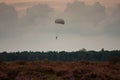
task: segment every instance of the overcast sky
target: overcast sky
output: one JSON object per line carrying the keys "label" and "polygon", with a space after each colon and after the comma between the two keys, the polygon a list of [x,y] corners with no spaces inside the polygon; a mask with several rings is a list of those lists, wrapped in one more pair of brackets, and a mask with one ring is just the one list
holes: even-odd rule
{"label": "overcast sky", "polygon": [[[0,0],[0,48],[0,52],[5,51],[48,51],[52,50],[52,51],[56,50],[63,51],[61,50],[70,51],[80,50],[81,48],[85,48],[88,50],[99,50],[102,48],[104,48],[108,50],[120,49],[120,0],[68,0],[59,0],[61,1],[53,0],[29,0],[27,1],[23,0],[17,1],[19,0]],[[65,25],[58,25],[54,23],[55,19],[57,19],[58,18],[62,18],[66,21]],[[58,38],[56,41],[56,36],[58,36]]]}

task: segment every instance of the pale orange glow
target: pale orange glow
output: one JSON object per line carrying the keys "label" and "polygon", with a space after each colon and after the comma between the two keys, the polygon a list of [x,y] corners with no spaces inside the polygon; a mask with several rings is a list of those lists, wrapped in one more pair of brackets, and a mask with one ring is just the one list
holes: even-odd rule
{"label": "pale orange glow", "polygon": [[[33,2],[33,3],[47,4],[53,8],[55,8],[55,10],[57,10],[57,11],[63,11],[64,10],[67,3],[73,2],[74,0],[66,0],[65,2],[64,0],[60,0],[59,2],[58,0],[19,0],[19,1],[18,0],[1,0],[0,2],[4,2],[8,4],[25,3],[25,2],[31,2],[32,3]],[[16,9],[20,9],[21,10],[23,8],[24,11],[24,8],[28,8],[28,6],[24,6],[24,8],[23,7],[22,8],[18,8],[18,6],[17,7],[15,5]],[[33,6],[31,5],[31,6]],[[30,7],[30,6],[29,6]],[[19,10],[18,11],[19,11]]]}
{"label": "pale orange glow", "polygon": [[98,1],[103,4],[107,5],[111,6],[109,5],[114,5],[120,3],[120,0],[0,0],[0,2],[4,2],[10,4],[18,3],[25,2],[43,2],[41,3],[45,2],[43,3],[47,2],[45,3],[51,2],[49,3],[53,2],[54,4],[54,2],[63,3],[67,3],[75,1],[83,1],[88,4],[92,4]]}
{"label": "pale orange glow", "polygon": [[48,2],[46,3],[51,2],[58,2],[62,3],[73,2],[75,0],[65,0],[67,1],[63,0],[57,1],[59,0],[55,1],[57,0],[19,0],[21,1],[15,0],[1,0],[1,2],[5,2],[9,4],[17,3],[26,2]]}
{"label": "pale orange glow", "polygon": [[[111,7],[115,6],[115,5],[120,3],[120,0],[0,0],[0,2],[4,2],[8,4],[24,3],[26,2],[27,4],[27,2],[36,3],[47,4],[53,8],[58,12],[61,11],[59,12],[64,11],[65,7],[66,9],[66,4],[68,3],[72,3],[74,1],[84,1],[85,3],[86,4],[91,5],[95,3],[95,2],[99,2],[106,7]],[[18,13],[20,14],[23,13],[21,14],[25,13],[22,11],[25,11],[25,9],[34,5],[35,4],[28,6],[15,6],[16,10],[21,12]]]}
{"label": "pale orange glow", "polygon": [[120,0],[99,0],[100,3],[108,7],[112,7],[116,5],[116,4],[120,4]]}
{"label": "pale orange glow", "polygon": [[64,6],[68,3],[75,1],[83,1],[87,4],[91,4],[89,5],[93,4],[98,1],[99,2],[103,5],[107,6],[108,7],[114,6],[115,5],[119,3],[120,3],[120,0],[0,0],[0,2],[4,2],[8,4],[22,3],[25,2],[35,2],[47,4],[53,7],[61,10],[62,9],[66,7]]}

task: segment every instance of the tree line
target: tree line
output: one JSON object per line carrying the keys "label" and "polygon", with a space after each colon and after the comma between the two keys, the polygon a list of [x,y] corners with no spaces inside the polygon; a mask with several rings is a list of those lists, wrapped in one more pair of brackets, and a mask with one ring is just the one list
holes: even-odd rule
{"label": "tree line", "polygon": [[81,49],[83,50],[69,52],[63,51],[58,52],[56,51],[40,52],[36,51],[38,52],[29,51],[25,51],[19,52],[20,51],[16,52],[9,52],[3,51],[5,52],[0,52],[0,61],[14,61],[19,60],[28,61],[43,60],[58,61],[105,61],[109,60],[113,58],[120,58],[120,50],[115,50],[109,51],[102,49],[100,50],[102,51],[93,51],[95,50],[88,51],[85,49]]}

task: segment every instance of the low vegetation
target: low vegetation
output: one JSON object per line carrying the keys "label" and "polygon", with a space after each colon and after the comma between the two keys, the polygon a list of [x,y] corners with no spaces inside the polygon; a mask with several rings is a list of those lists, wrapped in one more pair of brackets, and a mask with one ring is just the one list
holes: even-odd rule
{"label": "low vegetation", "polygon": [[110,62],[93,62],[83,61],[69,62],[55,61],[51,61],[46,60],[42,61],[22,61],[4,62],[0,61],[0,80],[120,80],[120,63],[118,62],[114,63],[109,61]]}

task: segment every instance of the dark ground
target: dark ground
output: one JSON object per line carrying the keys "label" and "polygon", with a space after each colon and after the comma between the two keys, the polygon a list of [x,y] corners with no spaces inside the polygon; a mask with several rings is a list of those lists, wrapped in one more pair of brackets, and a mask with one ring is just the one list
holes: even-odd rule
{"label": "dark ground", "polygon": [[86,61],[74,62],[64,62],[56,61],[56,62],[45,60],[43,61],[39,61],[29,62],[23,61],[5,62],[0,62],[0,80],[120,80],[120,63],[115,63],[108,61],[110,62],[90,62]]}

